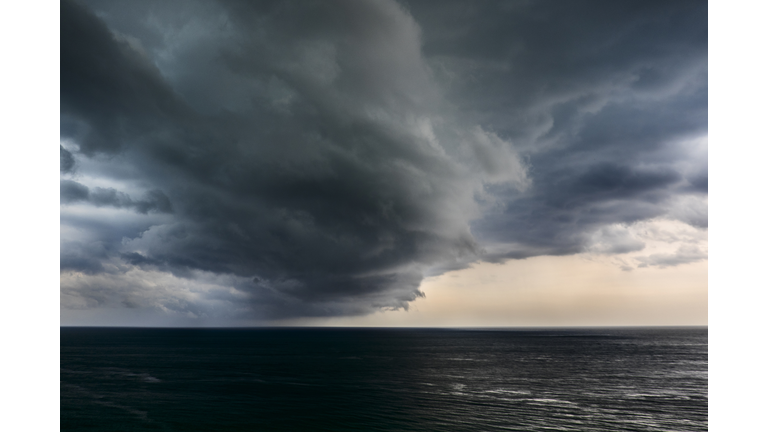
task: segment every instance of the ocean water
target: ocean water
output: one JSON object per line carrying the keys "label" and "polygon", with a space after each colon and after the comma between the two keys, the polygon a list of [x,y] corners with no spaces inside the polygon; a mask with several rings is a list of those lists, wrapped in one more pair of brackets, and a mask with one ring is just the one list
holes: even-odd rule
{"label": "ocean water", "polygon": [[273,328],[269,329],[180,329],[60,328],[60,424],[63,431],[581,431],[707,431],[707,328],[526,330]]}

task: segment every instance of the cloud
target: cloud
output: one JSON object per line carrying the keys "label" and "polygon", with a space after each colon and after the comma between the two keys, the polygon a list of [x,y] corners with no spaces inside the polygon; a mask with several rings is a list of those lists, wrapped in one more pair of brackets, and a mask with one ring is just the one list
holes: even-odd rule
{"label": "cloud", "polygon": [[700,250],[697,246],[691,245],[682,245],[675,253],[669,254],[652,254],[648,256],[635,258],[640,263],[639,268],[644,268],[653,266],[661,268],[673,267],[679,265],[696,262],[707,259],[707,253]]}
{"label": "cloud", "polygon": [[[222,290],[235,289],[242,313],[269,318],[363,314],[380,309],[403,308],[419,296],[422,277],[482,260],[495,261],[545,254],[562,255],[591,250],[610,255],[639,250],[643,242],[624,235],[618,227],[665,215],[706,227],[706,206],[691,213],[683,203],[706,199],[706,166],[693,162],[686,139],[706,135],[706,6],[695,3],[584,3],[554,6],[548,3],[452,2],[438,8],[431,2],[360,1],[251,3],[238,1],[61,3],[61,99],[62,175],[72,175],[76,157],[78,178],[61,178],[63,282],[70,297],[85,296],[81,304],[99,308],[108,298],[120,298],[124,286],[139,286],[125,305],[153,308],[150,279],[162,273],[177,286],[205,279]],[[176,310],[196,314],[210,300],[204,296],[179,302]]]}
{"label": "cloud", "polygon": [[626,227],[616,225],[603,227],[593,234],[591,245],[588,247],[590,252],[602,254],[622,254],[639,251],[645,247],[645,243],[639,239]]}
{"label": "cloud", "polygon": [[89,188],[77,182],[70,180],[60,180],[60,199],[62,203],[70,203],[80,201],[88,200]]}
{"label": "cloud", "polygon": [[70,152],[63,148],[63,146],[60,146],[60,171],[63,173],[71,173],[74,169],[75,162],[74,158]]}
{"label": "cloud", "polygon": [[529,188],[522,192],[502,187],[488,189],[492,206],[471,223],[474,236],[489,252],[487,259],[496,261],[545,254],[561,255],[589,251],[592,233],[615,224],[628,224],[659,217],[673,217],[706,228],[706,208],[696,203],[706,198],[706,147],[690,145],[707,132],[707,7],[701,2],[680,2],[673,5],[656,2],[631,2],[620,5],[611,2],[589,1],[555,5],[538,2],[447,2],[438,11],[427,2],[410,1],[410,10],[424,29],[424,52],[449,98],[461,106],[468,117],[503,138],[515,143],[517,151],[526,159]]}
{"label": "cloud", "polygon": [[614,265],[626,271],[631,271],[637,268],[647,268],[651,267],[662,268],[707,259],[708,230],[685,223],[668,214],[665,218],[648,219],[627,225],[619,224],[602,227],[592,235],[591,242],[583,256],[588,259]]}
{"label": "cloud", "polygon": [[113,188],[105,188],[97,187],[92,190],[86,186],[75,181],[69,180],[60,180],[60,199],[62,204],[70,204],[80,202],[86,202],[98,207],[130,208],[144,214],[150,211],[165,213],[172,213],[172,207],[169,199],[161,190],[151,190],[145,193],[145,199],[137,201],[133,200],[128,194],[118,191]]}
{"label": "cloud", "polygon": [[670,207],[669,214],[676,219],[695,227],[704,228],[708,228],[708,201],[706,196],[687,196],[683,195],[674,200]]}

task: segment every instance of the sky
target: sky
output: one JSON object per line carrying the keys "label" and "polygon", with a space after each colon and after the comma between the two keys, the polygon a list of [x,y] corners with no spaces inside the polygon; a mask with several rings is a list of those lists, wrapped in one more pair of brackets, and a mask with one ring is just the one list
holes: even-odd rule
{"label": "sky", "polygon": [[62,325],[228,326],[238,325],[465,326],[704,325],[708,323],[708,4],[702,1],[446,1],[275,1],[131,1],[63,1],[60,5],[60,319]]}

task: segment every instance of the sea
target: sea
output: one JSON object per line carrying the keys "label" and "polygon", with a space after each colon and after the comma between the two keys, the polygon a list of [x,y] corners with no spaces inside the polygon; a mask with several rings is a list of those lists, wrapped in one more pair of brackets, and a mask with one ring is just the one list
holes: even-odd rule
{"label": "sea", "polygon": [[119,328],[61,327],[60,332],[60,426],[62,431],[645,431],[707,431],[708,412],[708,328],[431,329],[359,328]]}

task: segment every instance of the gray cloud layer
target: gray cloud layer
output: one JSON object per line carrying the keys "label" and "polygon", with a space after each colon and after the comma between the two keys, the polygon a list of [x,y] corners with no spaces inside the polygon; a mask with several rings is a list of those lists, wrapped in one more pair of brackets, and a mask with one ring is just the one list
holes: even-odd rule
{"label": "gray cloud layer", "polygon": [[172,212],[171,204],[167,196],[161,190],[153,190],[146,193],[145,199],[137,201],[132,199],[129,195],[118,191],[113,188],[104,188],[96,187],[92,191],[86,186],[71,180],[61,180],[60,187],[60,196],[62,204],[69,204],[79,202],[87,202],[97,207],[101,207],[105,206],[119,208],[130,208],[144,214],[153,211],[168,213]]}
{"label": "gray cloud layer", "polygon": [[[705,2],[508,2],[398,3],[391,1],[282,2],[66,2],[61,3],[61,137],[62,225],[78,233],[62,239],[61,271],[119,275],[136,268],[194,279],[204,273],[228,277],[253,313],[266,318],[366,313],[376,309],[405,307],[418,296],[421,278],[482,259],[494,261],[546,254],[570,254],[587,250],[595,232],[608,225],[665,216],[706,227],[706,204],[692,213],[679,203],[707,199],[707,155],[694,153],[684,143],[707,134],[707,10]],[[643,247],[606,232],[602,253],[621,253]],[[148,194],[138,202],[114,188],[98,186],[99,180],[122,184]],[[100,222],[98,207],[126,209],[139,214]],[[65,213],[72,203],[93,206],[94,213]],[[88,297],[93,285],[67,285],[67,289]]]}
{"label": "gray cloud layer", "polygon": [[[426,32],[424,51],[437,71],[447,68],[444,79],[450,95],[468,109],[472,119],[525,148],[531,167],[532,187],[524,195],[496,190],[506,203],[473,223],[473,233],[482,242],[523,245],[497,248],[500,259],[541,254],[568,254],[582,251],[587,234],[608,223],[628,223],[669,214],[677,198],[686,195],[707,196],[707,154],[697,157],[673,144],[707,133],[707,5],[703,2],[538,2],[455,2],[436,10],[429,3],[413,2],[413,13],[427,29],[432,24],[440,31]],[[697,225],[706,227],[706,213],[694,219]]]}
{"label": "gray cloud layer", "polygon": [[707,253],[700,250],[698,247],[690,245],[683,245],[674,254],[652,254],[646,257],[640,257],[636,259],[641,263],[639,267],[643,267],[656,266],[662,268],[668,267],[700,261],[707,258]]}

